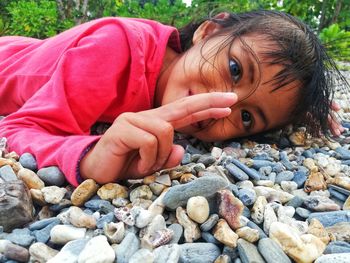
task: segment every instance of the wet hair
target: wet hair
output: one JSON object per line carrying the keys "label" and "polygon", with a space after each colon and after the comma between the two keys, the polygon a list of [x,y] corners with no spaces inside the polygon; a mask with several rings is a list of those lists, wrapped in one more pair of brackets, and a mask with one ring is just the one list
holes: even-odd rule
{"label": "wet hair", "polygon": [[[232,43],[237,38],[244,44],[242,36],[250,34],[256,34],[273,43],[269,49],[261,55],[270,65],[277,64],[282,65],[282,69],[275,75],[271,81],[275,87],[271,92],[273,92],[291,83],[297,83],[293,87],[300,88],[299,95],[297,102],[292,110],[289,122],[305,126],[308,132],[317,137],[322,134],[327,135],[329,126],[328,121],[328,117],[331,113],[331,104],[333,99],[336,82],[341,82],[346,89],[349,89],[349,85],[345,79],[338,70],[336,65],[332,59],[328,56],[323,46],[317,36],[310,27],[297,18],[283,12],[266,10],[261,10],[237,14],[225,12],[224,18],[220,18],[211,14],[208,18],[195,22],[189,24],[180,30],[180,39],[183,52],[191,47],[193,34],[196,30],[205,20],[209,20],[221,25],[222,29],[212,35],[215,36],[226,31],[229,35],[228,43],[225,39],[225,44],[219,47],[222,48]],[[257,61],[258,59],[255,53],[246,45],[244,45]],[[256,85],[243,100],[247,98],[256,91]]]}

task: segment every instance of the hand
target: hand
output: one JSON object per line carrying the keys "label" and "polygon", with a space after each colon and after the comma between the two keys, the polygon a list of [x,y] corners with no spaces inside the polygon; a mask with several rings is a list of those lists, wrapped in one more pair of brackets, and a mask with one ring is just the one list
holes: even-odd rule
{"label": "hand", "polygon": [[174,129],[184,127],[196,122],[212,118],[216,119],[228,116],[231,112],[230,108],[237,100],[237,96],[232,93],[211,92],[213,93],[204,93],[186,97],[174,102],[155,109],[134,113],[124,113],[117,117],[112,125],[95,145],[82,160],[80,164],[80,171],[83,178],[92,178],[97,182],[102,184],[128,178],[132,179],[141,178],[163,168],[169,168],[178,165],[181,161],[185,150],[180,146],[173,144]]}
{"label": "hand", "polygon": [[[330,129],[331,133],[335,136],[340,136],[343,131],[344,133],[344,129],[342,126],[336,118],[332,112],[328,117],[328,122]],[[335,102],[333,101],[331,105],[331,111],[337,112],[338,111],[341,109],[339,105]]]}

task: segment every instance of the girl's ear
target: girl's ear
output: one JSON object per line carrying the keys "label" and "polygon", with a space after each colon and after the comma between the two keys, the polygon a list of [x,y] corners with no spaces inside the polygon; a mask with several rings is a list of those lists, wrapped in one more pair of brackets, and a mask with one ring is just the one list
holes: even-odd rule
{"label": "girl's ear", "polygon": [[218,31],[222,28],[219,24],[209,20],[205,21],[198,27],[194,33],[192,40],[193,45],[195,45],[201,41],[203,39],[209,36]]}

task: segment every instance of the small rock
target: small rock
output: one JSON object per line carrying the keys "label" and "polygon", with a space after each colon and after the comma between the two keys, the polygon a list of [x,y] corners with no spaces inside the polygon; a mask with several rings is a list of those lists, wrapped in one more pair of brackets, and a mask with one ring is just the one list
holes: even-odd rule
{"label": "small rock", "polygon": [[103,226],[105,236],[107,236],[109,242],[113,244],[119,244],[123,239],[125,235],[125,229],[124,224],[123,222],[113,223],[115,222],[113,222],[107,223]]}
{"label": "small rock", "polygon": [[254,189],[256,192],[257,196],[266,196],[264,197],[268,200],[272,199],[276,199],[283,204],[288,202],[289,201],[294,197],[293,195],[280,190],[277,190],[269,187],[259,186],[255,186]]}
{"label": "small rock", "polygon": [[320,221],[314,218],[315,219],[311,219],[310,222],[307,233],[310,234],[312,234],[320,239],[326,246],[330,241],[330,237],[328,233],[321,223],[320,222]]}
{"label": "small rock", "polygon": [[312,262],[322,254],[326,246],[320,239],[311,234],[307,234],[299,236],[298,232],[286,224],[278,222],[274,222],[270,228],[270,237],[280,245],[285,253],[297,262],[300,263]]}
{"label": "small rock", "polygon": [[283,171],[277,174],[275,182],[279,184],[281,184],[282,181],[291,181],[294,177],[294,173],[290,171]]}
{"label": "small rock", "polygon": [[186,214],[185,210],[181,207],[178,207],[176,210],[176,217],[180,225],[182,225],[184,228],[184,233],[185,241],[188,243],[192,243],[192,242],[197,240],[200,238],[201,234],[200,230],[197,224],[190,219]]}
{"label": "small rock", "polygon": [[200,228],[203,232],[207,232],[211,230],[217,223],[219,219],[219,216],[216,214],[211,214],[209,218],[200,226]]}
{"label": "small rock", "polygon": [[180,246],[177,244],[173,244],[169,245],[164,245],[157,248],[153,251],[154,259],[154,263],[161,263],[165,262],[170,263],[175,263],[179,262],[180,254]]}
{"label": "small rock", "polygon": [[296,214],[300,216],[301,218],[306,219],[308,218],[311,213],[310,211],[304,208],[299,207],[297,208],[296,209]]}
{"label": "small rock", "polygon": [[43,228],[42,229],[33,231],[32,235],[34,235],[36,239],[37,242],[47,243],[49,241],[50,237],[50,233],[53,227],[59,224],[60,223],[58,219],[56,218],[55,217],[56,221],[51,222],[50,224]]}
{"label": "small rock", "polygon": [[330,242],[323,253],[324,254],[328,254],[345,253],[350,253],[350,245],[348,242],[340,241],[332,241],[334,242]]}
{"label": "small rock", "polygon": [[241,238],[242,238],[247,241],[251,243],[253,243],[259,240],[259,231],[255,229],[253,229],[247,226],[243,227],[242,227],[236,230],[237,235]]}
{"label": "small rock", "polygon": [[277,217],[271,204],[271,203],[265,206],[264,217],[263,228],[265,233],[269,234],[271,224],[278,221]]}
{"label": "small rock", "polygon": [[54,222],[60,222],[58,218],[52,217],[54,218],[49,218],[37,221],[34,222],[29,225],[29,230],[33,231],[35,230],[39,230],[44,228],[48,225]]}
{"label": "small rock", "polygon": [[135,199],[140,198],[144,199],[149,200],[152,198],[153,194],[149,186],[145,185],[143,185],[134,189],[130,192],[130,196],[129,198],[132,203]]}
{"label": "small rock", "polygon": [[265,262],[291,263],[291,261],[288,257],[283,251],[281,247],[273,240],[269,238],[264,238],[259,241],[258,245],[258,249],[260,253],[264,258],[267,261]]}
{"label": "small rock", "polygon": [[255,191],[252,189],[246,189],[244,188],[239,190],[238,198],[240,199],[245,206],[248,206],[253,205],[257,197]]}
{"label": "small rock", "polygon": [[240,259],[244,262],[264,263],[265,263],[264,259],[263,259],[258,250],[256,246],[249,242],[243,239],[238,239],[237,243]]}
{"label": "small rock", "polygon": [[315,263],[331,263],[335,262],[340,263],[346,263],[350,262],[350,253],[343,253],[339,254],[335,254],[323,255],[317,259],[316,259]]}
{"label": "small rock", "polygon": [[10,165],[5,165],[1,167],[0,168],[0,182],[2,178],[2,181],[6,182],[10,182],[18,180],[18,179],[15,173]]}
{"label": "small rock", "polygon": [[129,261],[129,263],[137,263],[141,262],[146,263],[154,263],[154,260],[155,258],[152,252],[147,249],[139,249],[136,253],[132,255]]}
{"label": "small rock", "polygon": [[110,200],[117,198],[127,198],[128,196],[128,189],[124,186],[114,183],[108,183],[104,185],[97,191],[98,196],[102,199],[105,200]]}
{"label": "small rock", "polygon": [[186,184],[173,186],[167,191],[164,197],[163,202],[165,206],[171,209],[176,209],[177,207],[186,205],[189,198],[195,196],[200,196],[207,197],[212,195],[219,190],[227,186],[228,185],[227,181],[223,178],[219,176],[204,176]]}
{"label": "small rock", "polygon": [[46,262],[49,263],[63,263],[61,262],[70,263],[74,263],[78,262],[78,259],[79,255],[89,240],[90,239],[77,239],[79,240],[74,240],[69,242],[63,246],[63,247],[59,252],[59,253],[48,261]]}
{"label": "small rock", "polygon": [[244,181],[249,179],[249,177],[245,172],[238,168],[235,164],[231,163],[230,162],[227,166],[226,164],[226,168],[231,176],[236,180],[240,181]]}
{"label": "small rock", "polygon": [[54,226],[50,233],[50,237],[51,237],[50,241],[56,244],[64,245],[65,244],[70,241],[84,238],[86,232],[86,228],[77,228],[73,226],[67,225],[58,225]]}
{"label": "small rock", "polygon": [[36,171],[38,169],[36,160],[32,154],[28,153],[24,153],[20,156],[19,160],[20,164],[25,168],[29,169],[33,171]]}
{"label": "small rock", "polygon": [[167,186],[171,186],[171,182],[170,175],[168,174],[163,174],[161,175],[160,175],[155,178],[155,182],[156,182],[163,185]]}
{"label": "small rock", "polygon": [[18,177],[24,182],[29,189],[41,189],[46,186],[45,185],[43,181],[38,177],[36,173],[31,170],[25,168],[21,168],[18,173]]}
{"label": "small rock", "polygon": [[67,219],[69,223],[76,227],[82,228],[86,228],[93,229],[96,227],[96,220],[94,216],[86,214],[80,208],[75,206],[71,206],[68,211],[67,211],[63,213],[67,214]]}
{"label": "small rock", "polygon": [[49,166],[51,167],[42,168],[39,170],[38,170],[37,174],[41,180],[45,181],[45,185],[63,186],[65,182],[65,176],[57,166]]}
{"label": "small rock", "polygon": [[97,191],[99,186],[98,185],[95,181],[91,179],[87,179],[78,186],[73,192],[71,198],[72,204],[76,206],[81,206],[87,201],[94,195],[95,195]]}
{"label": "small rock", "polygon": [[214,237],[223,244],[230,247],[236,247],[237,245],[238,235],[234,232],[232,230],[225,220],[223,219],[219,219],[219,220],[213,231]]}
{"label": "small rock", "polygon": [[54,204],[58,204],[63,198],[67,191],[65,188],[61,188],[56,186],[49,186],[41,189],[42,192],[44,196],[44,198],[47,203]]}
{"label": "small rock", "polygon": [[[20,227],[29,222],[33,220],[32,215],[33,210],[33,206],[30,194],[23,182],[18,180],[18,181],[5,182],[0,184],[1,205],[0,214],[0,226],[3,226],[5,232],[9,232],[16,227]],[[11,218],[11,220],[8,219]]]}
{"label": "small rock", "polygon": [[117,247],[115,250],[116,258],[118,263],[128,263],[133,254],[138,250],[140,246],[140,242],[136,235],[130,232],[125,236],[125,237],[121,243]]}
{"label": "small rock", "polygon": [[29,253],[27,249],[23,247],[10,243],[8,243],[5,248],[4,255],[6,258],[21,262],[27,262],[29,259]]}
{"label": "small rock", "polygon": [[333,212],[325,212],[311,213],[308,220],[310,221],[313,218],[315,218],[319,220],[324,227],[328,227],[340,222],[350,222],[350,211],[335,211]]}
{"label": "small rock", "polygon": [[41,190],[35,189],[30,189],[30,193],[33,201],[34,202],[39,205],[42,206],[43,206],[47,205],[46,200],[45,202],[44,196]]}
{"label": "small rock", "polygon": [[32,260],[36,262],[42,263],[46,262],[57,255],[59,251],[55,250],[43,243],[39,242],[32,244],[29,249],[29,252],[31,259]]}
{"label": "small rock", "polygon": [[232,229],[234,230],[240,227],[240,216],[242,215],[243,211],[243,207],[244,207],[241,201],[233,195],[230,191],[225,189],[226,190],[221,190],[217,192],[218,196],[219,208],[219,215],[223,217]]}
{"label": "small rock", "polygon": [[88,241],[84,248],[81,252],[78,258],[78,263],[86,263],[90,262],[99,263],[113,263],[115,258],[115,253],[114,251],[107,241],[107,237],[101,235],[99,236],[94,237]]}
{"label": "small rock", "polygon": [[340,210],[340,206],[337,204],[332,200],[325,196],[315,195],[313,196],[308,196],[308,197],[304,199],[304,205],[309,209],[313,211],[321,212],[328,211],[335,211]]}
{"label": "small rock", "polygon": [[165,185],[158,183],[154,182],[154,183],[149,184],[149,186],[151,190],[154,195],[159,196],[163,191],[166,187]]}
{"label": "small rock", "polygon": [[206,198],[202,196],[194,196],[196,197],[192,197],[188,200],[186,210],[189,217],[194,221],[201,224],[207,220],[209,216],[209,206],[208,202]]}
{"label": "small rock", "polygon": [[180,258],[179,262],[182,263],[210,263],[214,262],[216,258],[220,255],[220,250],[215,244],[209,243],[187,243],[180,245]]}
{"label": "small rock", "polygon": [[169,244],[178,244],[183,234],[183,228],[180,224],[176,223],[172,224],[168,227],[168,228],[172,230],[174,234],[173,233],[173,237],[169,242]]}
{"label": "small rock", "polygon": [[326,227],[326,231],[331,235],[335,237],[336,241],[341,241],[350,242],[350,222],[340,222],[333,225],[334,226]]}
{"label": "small rock", "polygon": [[262,223],[264,219],[264,213],[266,204],[267,206],[267,201],[265,197],[263,196],[258,196],[251,211],[251,217],[255,223],[260,224]]}
{"label": "small rock", "polygon": [[22,247],[28,247],[33,243],[35,239],[31,234],[28,228],[17,228],[19,229],[14,229],[11,233],[6,236],[6,239],[17,245],[21,246]]}
{"label": "small rock", "polygon": [[327,185],[325,180],[323,174],[319,172],[311,172],[311,173],[305,183],[304,187],[304,191],[306,192],[310,192],[320,190],[325,190],[327,189]]}
{"label": "small rock", "polygon": [[292,181],[281,181],[281,188],[285,191],[289,193],[291,193],[298,188],[298,186],[296,182]]}

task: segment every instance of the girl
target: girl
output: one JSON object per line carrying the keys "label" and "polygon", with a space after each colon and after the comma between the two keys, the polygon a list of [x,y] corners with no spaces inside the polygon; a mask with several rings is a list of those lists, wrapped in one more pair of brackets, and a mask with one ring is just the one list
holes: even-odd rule
{"label": "girl", "polygon": [[[290,15],[273,11],[258,11],[241,14],[221,13],[212,18],[187,26],[179,32],[174,28],[149,20],[125,18],[104,18],[81,25],[48,39],[42,40],[19,37],[0,37],[0,114],[9,115],[0,122],[0,135],[7,137],[10,149],[19,153],[30,152],[34,154],[40,166],[58,165],[72,185],[76,185],[84,179],[92,178],[100,184],[127,178],[140,178],[162,168],[173,167],[180,163],[184,152],[183,148],[173,144],[174,130],[192,135],[202,140],[221,140],[253,134],[279,127],[292,122],[303,121],[312,133],[326,132],[328,127],[327,118],[330,112],[333,92],[330,75],[334,65],[327,57],[318,39],[306,25]],[[95,122],[108,122],[114,124],[101,136],[90,136],[90,129]],[[335,134],[340,134],[342,128],[333,120],[330,125]]]}

